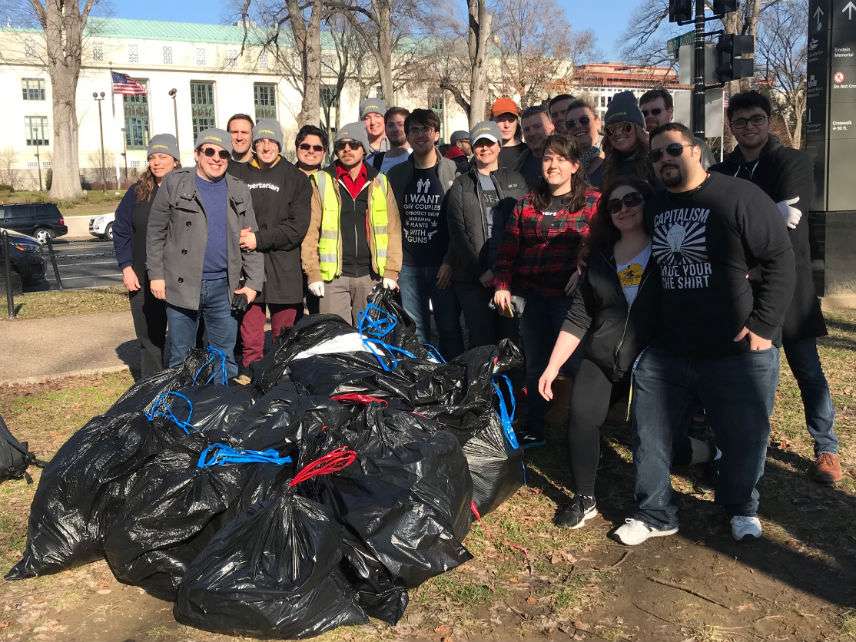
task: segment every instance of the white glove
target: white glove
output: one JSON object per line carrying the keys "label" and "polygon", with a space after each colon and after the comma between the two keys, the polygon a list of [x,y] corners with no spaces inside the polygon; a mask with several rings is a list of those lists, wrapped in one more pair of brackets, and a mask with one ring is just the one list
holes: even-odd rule
{"label": "white glove", "polygon": [[309,283],[308,287],[309,291],[317,297],[324,297],[324,284],[322,280],[317,282]]}
{"label": "white glove", "polygon": [[398,290],[398,285],[396,280],[387,278],[383,278],[383,288],[390,290]]}
{"label": "white glove", "polygon": [[791,207],[800,201],[800,197],[797,196],[792,198],[776,203],[777,208],[785,221],[788,228],[795,229],[802,217],[802,213],[798,208]]}

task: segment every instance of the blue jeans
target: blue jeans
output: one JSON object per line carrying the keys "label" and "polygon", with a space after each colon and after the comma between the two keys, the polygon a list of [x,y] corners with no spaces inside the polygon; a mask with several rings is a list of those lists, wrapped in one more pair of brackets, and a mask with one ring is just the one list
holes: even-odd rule
{"label": "blue jeans", "polygon": [[762,478],[770,428],[769,417],[772,411],[772,396],[768,393],[776,381],[779,364],[779,350],[774,348],[716,358],[692,359],[649,348],[641,354],[633,370],[633,405],[636,518],[658,529],[677,527],[678,519],[670,478],[674,432],[682,427],[689,405],[697,395],[706,410],[722,454],[715,501],[730,515],[756,516],[759,502],[757,483]]}
{"label": "blue jeans", "polygon": [[231,301],[232,295],[227,278],[213,280],[202,280],[199,310],[192,310],[167,304],[168,343],[169,351],[169,367],[179,366],[195,346],[200,315],[204,320],[209,344],[224,351],[227,356],[227,373],[229,377],[237,376],[238,368],[234,356],[234,351],[238,327],[238,320],[231,312]]}
{"label": "blue jeans", "polygon": [[[538,438],[544,438],[544,418],[548,404],[538,392],[538,381],[546,366],[566,316],[570,301],[566,296],[547,297],[536,294],[527,294],[521,322],[521,332],[525,362],[527,394],[527,422],[524,431]],[[579,354],[575,354],[563,367],[564,373],[580,362]]]}
{"label": "blue jeans", "polygon": [[834,429],[835,411],[827,382],[818,355],[816,338],[810,337],[793,341],[783,341],[783,347],[788,363],[800,389],[807,426],[815,445],[815,455],[826,452],[831,453],[838,453],[838,439]]}
{"label": "blue jeans", "polygon": [[399,282],[403,307],[410,317],[415,321],[418,338],[423,343],[431,343],[431,309],[439,336],[439,350],[446,359],[453,359],[464,351],[463,335],[460,320],[460,307],[451,284],[445,290],[435,286],[439,266],[424,267],[408,265],[404,265],[400,273]]}

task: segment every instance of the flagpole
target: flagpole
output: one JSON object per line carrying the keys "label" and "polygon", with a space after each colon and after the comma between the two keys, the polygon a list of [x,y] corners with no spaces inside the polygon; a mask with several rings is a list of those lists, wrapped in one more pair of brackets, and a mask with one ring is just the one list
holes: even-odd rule
{"label": "flagpole", "polygon": [[113,89],[113,78],[112,61],[108,62],[109,68],[110,77],[111,99],[112,116],[115,121],[115,93]]}

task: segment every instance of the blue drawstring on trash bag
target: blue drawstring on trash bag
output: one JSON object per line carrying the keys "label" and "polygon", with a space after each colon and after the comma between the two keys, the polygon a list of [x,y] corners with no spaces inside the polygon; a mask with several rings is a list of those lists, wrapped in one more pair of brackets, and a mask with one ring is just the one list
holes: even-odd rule
{"label": "blue drawstring on trash bag", "polygon": [[394,370],[401,361],[396,355],[401,355],[406,358],[415,359],[416,355],[405,349],[383,341],[395,328],[398,322],[396,317],[392,314],[388,313],[375,304],[369,303],[359,316],[357,329],[361,336],[363,344],[375,357],[386,373]]}
{"label": "blue drawstring on trash bag", "polygon": [[435,361],[440,364],[448,363],[438,348],[437,349],[434,345],[427,343],[422,344],[428,352],[429,359]]}
{"label": "blue drawstring on trash bag", "polygon": [[[150,405],[144,412],[145,417],[151,422],[158,417],[164,417],[171,421],[186,434],[190,434],[191,422],[193,407],[192,401],[187,396],[180,392],[176,391],[167,391],[157,395]],[[172,400],[175,398],[181,399],[187,404],[188,408],[187,417],[183,420],[178,418],[174,413],[172,409]]]}
{"label": "blue drawstring on trash bag", "polygon": [[192,385],[199,385],[198,379],[202,372],[208,367],[214,365],[207,379],[204,383],[209,384],[215,383],[218,378],[221,385],[227,385],[228,381],[227,372],[227,354],[222,350],[209,344],[207,347],[208,359],[195,371],[192,381]]}
{"label": "blue drawstring on trash bag", "polygon": [[288,456],[280,456],[279,452],[274,449],[256,450],[247,450],[234,448],[225,443],[216,443],[210,445],[203,450],[197,462],[197,468],[201,469],[236,464],[257,463],[283,465],[292,462],[292,458]]}
{"label": "blue drawstring on trash bag", "polygon": [[[504,434],[513,450],[517,450],[519,446],[513,427],[513,423],[516,412],[516,401],[511,381],[508,375],[503,374],[492,379],[492,385],[496,394],[498,399],[499,413],[500,419]],[[497,379],[504,382],[507,390],[508,401],[507,403],[501,387],[497,382]],[[509,404],[511,409],[509,413]]]}

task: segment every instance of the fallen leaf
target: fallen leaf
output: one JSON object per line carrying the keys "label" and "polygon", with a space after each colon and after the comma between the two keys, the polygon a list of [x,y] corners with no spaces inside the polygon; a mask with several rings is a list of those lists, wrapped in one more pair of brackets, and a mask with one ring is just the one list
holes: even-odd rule
{"label": "fallen leaf", "polygon": [[580,631],[590,631],[592,626],[580,620],[575,620],[573,623],[574,628]]}
{"label": "fallen leaf", "polygon": [[452,628],[449,626],[444,624],[437,626],[434,630],[434,632],[443,636],[450,635],[452,632]]}
{"label": "fallen leaf", "polygon": [[526,600],[527,604],[532,605],[534,605],[538,603],[538,599],[531,595],[529,595]]}

